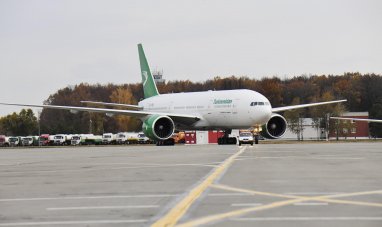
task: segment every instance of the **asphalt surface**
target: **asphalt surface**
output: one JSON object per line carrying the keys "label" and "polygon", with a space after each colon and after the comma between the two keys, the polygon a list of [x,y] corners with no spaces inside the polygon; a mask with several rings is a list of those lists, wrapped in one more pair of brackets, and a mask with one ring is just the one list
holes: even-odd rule
{"label": "asphalt surface", "polygon": [[255,146],[241,146],[196,145],[171,147],[137,146],[80,147],[19,149],[0,149],[0,226],[170,226],[174,225],[183,226],[319,226],[382,226],[382,143],[322,143],[307,144],[262,144]]}

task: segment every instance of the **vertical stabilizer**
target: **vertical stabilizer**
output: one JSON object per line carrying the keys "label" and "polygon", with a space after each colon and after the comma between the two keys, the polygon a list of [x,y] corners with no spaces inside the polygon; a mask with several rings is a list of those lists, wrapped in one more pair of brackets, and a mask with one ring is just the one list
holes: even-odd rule
{"label": "vertical stabilizer", "polygon": [[148,98],[154,96],[159,95],[158,89],[157,88],[154,79],[152,75],[146,58],[143,49],[142,44],[138,44],[138,49],[140,62],[142,81],[144,94],[144,98]]}

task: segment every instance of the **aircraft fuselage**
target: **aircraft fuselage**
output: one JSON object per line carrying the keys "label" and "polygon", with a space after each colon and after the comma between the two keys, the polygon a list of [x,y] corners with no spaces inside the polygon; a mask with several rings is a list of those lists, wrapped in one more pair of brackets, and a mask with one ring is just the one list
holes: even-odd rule
{"label": "aircraft fuselage", "polygon": [[192,125],[189,125],[196,129],[207,129],[211,128],[234,129],[248,128],[254,125],[262,125],[268,122],[272,114],[272,108],[268,99],[260,93],[251,90],[243,89],[237,90],[210,91],[200,92],[191,92],[183,93],[163,94],[148,98],[139,102],[139,106],[142,106],[144,111],[148,111],[168,113],[187,114],[198,116],[201,119]]}

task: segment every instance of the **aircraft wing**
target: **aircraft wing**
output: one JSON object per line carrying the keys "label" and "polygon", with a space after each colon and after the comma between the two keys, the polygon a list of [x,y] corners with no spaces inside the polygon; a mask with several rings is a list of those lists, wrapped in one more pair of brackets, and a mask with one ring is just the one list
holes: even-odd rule
{"label": "aircraft wing", "polygon": [[323,102],[314,103],[306,104],[297,105],[281,107],[272,108],[272,112],[280,112],[290,110],[301,108],[311,107],[314,106],[330,104],[344,102],[348,101],[345,99],[343,100],[339,100]]}
{"label": "aircraft wing", "polygon": [[339,117],[329,117],[332,119],[344,120],[359,121],[369,122],[382,123],[382,120],[380,119],[369,119],[355,118]]}
{"label": "aircraft wing", "polygon": [[22,104],[4,103],[0,103],[0,105],[19,106],[30,107],[47,108],[52,109],[69,110],[73,113],[80,112],[78,111],[103,113],[111,115],[117,114],[136,117],[141,118],[152,115],[165,115],[176,119],[185,121],[189,122],[191,121],[195,122],[201,119],[199,118],[201,117],[197,116],[184,114],[169,113],[157,112],[144,111],[134,110],[123,110],[115,109],[99,108],[83,107],[69,106],[47,105],[38,105]]}
{"label": "aircraft wing", "polygon": [[117,107],[124,107],[130,109],[142,110],[143,108],[141,106],[135,105],[126,104],[114,103],[101,102],[91,101],[81,101],[79,102],[84,103],[98,105],[110,106]]}

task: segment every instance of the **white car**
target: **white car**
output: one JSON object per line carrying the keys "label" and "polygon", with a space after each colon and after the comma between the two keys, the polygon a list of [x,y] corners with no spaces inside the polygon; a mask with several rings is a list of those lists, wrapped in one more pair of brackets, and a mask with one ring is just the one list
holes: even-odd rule
{"label": "white car", "polygon": [[253,147],[254,139],[252,132],[248,131],[244,131],[246,132],[239,132],[239,146],[241,146],[241,144],[251,144]]}

